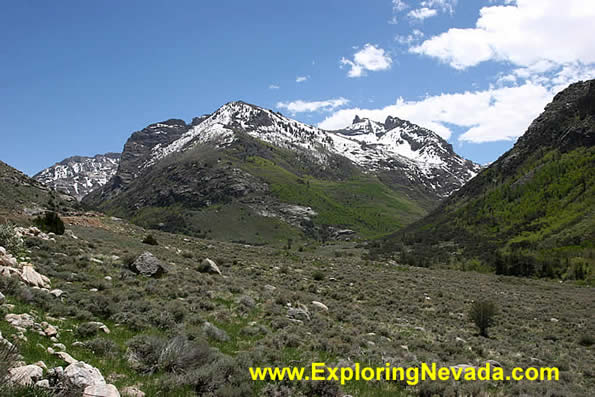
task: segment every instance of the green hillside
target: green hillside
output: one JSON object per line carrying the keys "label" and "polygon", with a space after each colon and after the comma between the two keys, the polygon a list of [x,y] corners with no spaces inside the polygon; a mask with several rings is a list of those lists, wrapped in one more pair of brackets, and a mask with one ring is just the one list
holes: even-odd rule
{"label": "green hillside", "polygon": [[380,255],[395,256],[403,262],[424,266],[432,264],[478,270],[492,270],[501,274],[582,279],[592,279],[595,260],[595,149],[593,145],[595,89],[593,81],[576,84],[557,96],[514,147],[425,218],[377,245],[373,253]]}
{"label": "green hillside", "polygon": [[[112,215],[128,218],[140,226],[220,240],[242,242],[253,244],[287,244],[289,239],[297,243],[330,238],[333,232],[343,229],[350,229],[356,232],[357,238],[372,238],[389,234],[422,217],[434,203],[432,199],[398,186],[389,186],[374,176],[362,173],[356,166],[339,157],[331,157],[329,166],[323,169],[313,160],[292,151],[276,147],[242,134],[241,138],[223,150],[208,146],[198,146],[187,152],[173,155],[160,162],[130,184],[126,190],[107,200],[92,194],[85,199],[85,203]],[[287,206],[311,207],[315,214],[297,220],[286,216]]]}

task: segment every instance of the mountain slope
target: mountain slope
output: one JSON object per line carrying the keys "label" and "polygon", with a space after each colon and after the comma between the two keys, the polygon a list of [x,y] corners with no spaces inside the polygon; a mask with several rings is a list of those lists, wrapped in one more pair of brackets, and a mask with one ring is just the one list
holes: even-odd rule
{"label": "mountain slope", "polygon": [[219,238],[262,243],[269,241],[310,237],[321,238],[348,236],[356,232],[361,236],[372,237],[389,233],[419,218],[444,195],[458,188],[478,171],[478,166],[457,156],[449,145],[432,132],[398,119],[388,119],[375,136],[359,132],[356,125],[343,131],[326,131],[287,118],[278,113],[242,102],[230,102],[211,114],[195,119],[188,125],[179,120],[155,124],[133,135],[126,144],[118,171],[109,183],[85,198],[85,204],[119,216],[129,217],[141,225]]}
{"label": "mountain slope", "polygon": [[33,215],[49,208],[65,212],[77,206],[76,200],[72,197],[65,194],[58,193],[53,191],[46,186],[8,165],[0,160],[0,213],[5,211],[12,216],[19,214]]}
{"label": "mountain slope", "polygon": [[488,266],[503,274],[576,277],[585,278],[592,267],[595,233],[595,80],[573,84],[558,94],[511,149],[443,203],[429,215],[395,236],[384,241],[377,249],[376,253],[400,252],[401,260],[418,264],[464,262],[473,267]]}
{"label": "mountain slope", "polygon": [[104,154],[99,154],[93,157],[75,156],[66,159],[44,170],[33,176],[34,179],[57,191],[65,192],[80,200],[90,192],[102,186],[115,175],[120,159],[120,153],[108,153]]}

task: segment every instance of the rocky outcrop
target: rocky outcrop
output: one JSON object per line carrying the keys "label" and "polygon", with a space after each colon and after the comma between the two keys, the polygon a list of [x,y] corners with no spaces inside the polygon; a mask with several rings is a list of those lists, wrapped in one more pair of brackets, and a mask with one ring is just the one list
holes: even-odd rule
{"label": "rocky outcrop", "polygon": [[8,253],[4,248],[0,247],[0,277],[17,277],[27,284],[33,287],[47,289],[51,288],[51,282],[49,278],[39,273],[34,269],[33,265],[26,262],[19,263],[17,259]]}
{"label": "rocky outcrop", "polygon": [[26,365],[9,369],[9,382],[21,385],[32,385],[43,377],[43,369],[37,365]]}
{"label": "rocky outcrop", "polygon": [[103,385],[107,384],[100,371],[96,368],[88,364],[81,361],[76,362],[71,364],[64,369],[63,377],[71,385],[78,388],[85,388],[89,386]]}

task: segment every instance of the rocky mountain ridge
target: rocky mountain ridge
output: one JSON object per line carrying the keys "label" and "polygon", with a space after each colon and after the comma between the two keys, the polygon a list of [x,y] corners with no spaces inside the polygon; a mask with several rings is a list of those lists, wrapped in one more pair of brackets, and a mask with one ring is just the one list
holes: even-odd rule
{"label": "rocky mountain ridge", "polygon": [[92,157],[82,156],[73,156],[59,162],[33,176],[34,179],[55,190],[66,193],[80,200],[90,192],[104,185],[115,175],[120,161],[120,153],[107,153],[105,154],[99,154]]}

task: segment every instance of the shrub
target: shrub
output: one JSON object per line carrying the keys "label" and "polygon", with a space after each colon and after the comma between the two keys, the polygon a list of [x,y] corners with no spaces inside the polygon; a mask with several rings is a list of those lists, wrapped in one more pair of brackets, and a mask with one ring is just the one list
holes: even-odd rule
{"label": "shrub", "polygon": [[493,302],[487,301],[478,301],[473,303],[469,313],[469,317],[475,324],[479,328],[481,336],[488,337],[487,329],[494,324],[495,316],[497,314],[497,310],[496,306]]}
{"label": "shrub", "polygon": [[79,325],[76,332],[82,338],[87,338],[93,336],[95,336],[99,330],[99,326],[97,324],[91,323],[84,323]]}
{"label": "shrub", "polygon": [[325,275],[322,271],[318,270],[314,272],[313,275],[312,274],[314,280],[318,281],[322,281],[325,277]]}
{"label": "shrub", "polygon": [[19,356],[18,352],[14,346],[2,341],[0,344],[0,391],[3,390],[9,381],[10,376],[9,373],[9,369],[13,367],[15,362],[18,361]]}
{"label": "shrub", "polygon": [[151,235],[153,234],[149,234],[143,239],[142,243],[150,245],[158,245],[158,243],[156,239]]}
{"label": "shrub", "polygon": [[119,352],[119,348],[117,344],[111,340],[99,337],[89,341],[85,343],[85,347],[89,350],[96,354],[100,356],[111,357],[116,357]]}
{"label": "shrub", "polygon": [[47,212],[42,216],[37,217],[34,221],[35,225],[45,232],[49,233],[53,233],[59,235],[63,235],[65,231],[65,227],[63,222],[59,216],[56,212]]}
{"label": "shrub", "polygon": [[595,342],[595,338],[593,338],[593,336],[585,334],[581,336],[579,340],[579,344],[583,346],[588,347],[592,346]]}
{"label": "shrub", "polygon": [[14,253],[21,251],[24,247],[23,240],[16,235],[15,229],[13,225],[7,223],[0,225],[0,246],[1,246]]}

